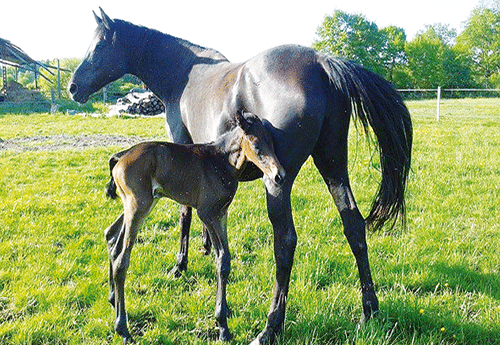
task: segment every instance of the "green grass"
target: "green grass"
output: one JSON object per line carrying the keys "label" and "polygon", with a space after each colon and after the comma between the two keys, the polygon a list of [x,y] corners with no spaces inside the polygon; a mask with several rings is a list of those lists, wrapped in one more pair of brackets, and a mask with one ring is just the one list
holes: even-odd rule
{"label": "green grass", "polygon": [[[357,272],[351,252],[343,235],[340,219],[321,179],[310,160],[304,166],[293,188],[294,217],[299,237],[291,282],[285,331],[278,344],[500,344],[500,169],[500,101],[496,99],[447,100],[441,105],[442,117],[439,123],[435,121],[435,101],[407,102],[414,117],[415,142],[408,194],[408,228],[389,234],[382,232],[369,235],[368,240],[372,271],[381,307],[380,318],[359,326],[362,312]],[[0,344],[119,344],[120,340],[113,332],[113,311],[107,300],[107,257],[103,231],[121,212],[120,202],[105,199],[103,190],[108,178],[107,158],[119,148],[107,147],[82,150],[23,152],[0,151]],[[194,219],[188,272],[177,281],[169,276],[178,246],[178,205],[168,200],[161,200],[145,224],[133,252],[126,287],[130,327],[139,344],[208,344],[214,336],[215,274],[213,259],[201,255],[200,220]],[[262,181],[242,183],[231,207],[228,221],[232,264],[228,295],[232,316],[228,321],[234,337],[232,344],[248,344],[265,325],[273,285],[274,267],[272,248],[272,229],[267,218]],[[165,135],[162,119],[113,119],[41,114],[43,115],[0,115],[0,138],[63,134],[120,134],[156,138]],[[352,131],[350,168],[353,187],[362,213],[367,214],[379,177],[363,136]]]}

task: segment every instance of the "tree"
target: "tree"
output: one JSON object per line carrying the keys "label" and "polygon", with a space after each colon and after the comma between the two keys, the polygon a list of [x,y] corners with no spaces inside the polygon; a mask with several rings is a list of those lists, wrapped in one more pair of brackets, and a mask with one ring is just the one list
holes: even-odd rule
{"label": "tree", "polygon": [[406,83],[402,80],[402,76],[405,75],[404,66],[406,65],[407,59],[405,52],[406,36],[405,31],[401,28],[391,26],[381,29],[379,32],[383,44],[380,53],[380,58],[385,70],[384,77],[394,83],[400,85],[397,83]]}
{"label": "tree", "polygon": [[319,38],[313,44],[313,48],[319,51],[332,55],[344,58],[357,62],[379,74],[384,74],[383,65],[381,62],[380,52],[383,45],[383,41],[376,24],[367,20],[364,16],[349,14],[338,10],[331,16],[326,16],[322,24],[317,31]]}
{"label": "tree", "polygon": [[449,30],[447,25],[436,24],[431,26],[427,26],[427,30],[421,33],[413,40],[406,45],[406,54],[408,58],[408,67],[411,80],[412,86],[418,88],[436,88],[439,86],[449,88],[464,87],[471,86],[470,75],[469,69],[466,63],[452,44],[455,35],[454,30]]}
{"label": "tree", "polygon": [[317,31],[318,38],[313,44],[313,48],[322,52],[354,61],[375,72],[392,82],[406,84],[406,72],[404,67],[406,63],[406,58],[404,49],[406,41],[406,35],[403,29],[392,26],[379,30],[376,24],[367,20],[364,16],[360,15],[350,14],[336,10],[332,16],[326,16],[322,24]]}
{"label": "tree", "polygon": [[454,42],[457,36],[457,30],[449,27],[449,24],[437,23],[436,23],[432,25],[425,25],[425,27],[424,31],[432,30],[436,36],[440,39],[442,43],[450,47],[454,45]]}
{"label": "tree", "polygon": [[462,54],[470,61],[474,79],[480,85],[487,87],[494,86],[499,87],[500,75],[500,12],[497,5],[497,9],[483,8],[478,8],[473,11],[467,22],[465,29],[457,38],[457,50]]}
{"label": "tree", "polygon": [[418,35],[410,42],[406,46],[406,52],[408,59],[408,65],[412,82],[412,86],[418,88],[435,88],[441,85],[444,79],[443,66],[441,58],[443,45],[440,39],[438,38],[433,29],[430,29],[425,32]]}

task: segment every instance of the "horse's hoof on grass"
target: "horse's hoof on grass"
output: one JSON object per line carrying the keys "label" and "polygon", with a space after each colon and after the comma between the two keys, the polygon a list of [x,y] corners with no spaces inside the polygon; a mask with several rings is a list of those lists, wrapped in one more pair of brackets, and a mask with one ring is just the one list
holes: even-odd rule
{"label": "horse's hoof on grass", "polygon": [[182,270],[176,265],[169,273],[168,275],[176,279],[181,277],[184,271]]}

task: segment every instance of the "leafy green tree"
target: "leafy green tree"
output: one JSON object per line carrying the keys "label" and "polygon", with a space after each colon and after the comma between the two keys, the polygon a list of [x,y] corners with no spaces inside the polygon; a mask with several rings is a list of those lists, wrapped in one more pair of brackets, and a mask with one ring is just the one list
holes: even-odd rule
{"label": "leafy green tree", "polygon": [[408,68],[410,72],[410,76],[412,81],[412,86],[418,88],[435,88],[443,84],[444,74],[442,58],[444,45],[437,35],[435,33],[433,29],[430,29],[425,32],[418,35],[410,42],[406,46],[406,54],[408,58]]}
{"label": "leafy green tree", "polygon": [[403,76],[405,76],[407,58],[405,53],[406,35],[404,29],[393,26],[390,26],[379,30],[383,44],[379,55],[385,70],[384,76],[390,81],[396,84],[400,83],[404,85]]}
{"label": "leafy green tree", "polygon": [[497,5],[497,9],[493,9],[481,7],[474,10],[467,22],[465,29],[457,38],[457,50],[462,54],[470,61],[474,79],[480,85],[484,87],[489,87],[491,86],[500,87],[500,12]]}
{"label": "leafy green tree", "polygon": [[403,29],[393,26],[379,30],[376,24],[367,20],[364,16],[357,14],[350,14],[337,10],[330,16],[326,16],[322,24],[317,31],[318,38],[313,44],[313,48],[322,52],[354,61],[397,84],[407,85],[406,57],[404,49],[406,41],[406,35]]}
{"label": "leafy green tree", "polygon": [[322,24],[317,30],[318,40],[313,43],[313,48],[317,50],[331,55],[345,58],[357,62],[379,74],[384,74],[383,65],[381,61],[380,52],[384,44],[376,24],[369,21],[362,15],[350,14],[338,10],[331,16],[326,16]]}
{"label": "leafy green tree", "polygon": [[431,26],[427,26],[427,30],[421,33],[413,40],[406,45],[406,54],[408,58],[408,66],[412,87],[421,88],[436,88],[439,86],[449,88],[466,87],[471,86],[470,72],[466,61],[461,58],[459,53],[453,45],[453,41],[456,34],[454,30],[449,30],[447,25],[437,24]]}

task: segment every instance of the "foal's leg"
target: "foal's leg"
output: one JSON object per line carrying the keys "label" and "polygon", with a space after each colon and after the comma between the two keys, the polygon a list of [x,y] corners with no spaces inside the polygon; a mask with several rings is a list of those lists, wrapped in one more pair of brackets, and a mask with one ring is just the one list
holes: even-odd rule
{"label": "foal's leg", "polygon": [[139,228],[152,205],[153,201],[152,196],[146,195],[143,200],[133,201],[129,200],[124,203],[123,225],[117,236],[116,241],[110,249],[110,258],[111,262],[112,278],[115,290],[115,330],[123,339],[124,344],[133,341],[131,335],[128,330],[127,323],[127,318],[125,306],[125,296],[124,287],[127,270],[129,266],[131,251],[136,239]]}
{"label": "foal's leg", "polygon": [[[347,163],[347,127],[338,136],[337,141],[330,136],[329,145],[318,146],[313,153],[314,162],[326,183],[341,216],[344,228],[344,233],[355,257],[359,273],[362,295],[362,300],[365,319],[369,319],[378,312],[379,307],[377,298],[375,293],[369,265],[365,227],[365,220],[360,213],[352,192],[349,181]],[[336,132],[332,129],[331,133],[339,133],[338,128]]]}
{"label": "foal's leg", "polygon": [[293,264],[294,254],[297,242],[297,236],[293,221],[290,197],[291,189],[293,182],[292,174],[288,174],[286,183],[281,187],[277,187],[271,183],[266,183],[267,193],[267,202],[268,214],[273,227],[274,235],[274,252],[276,264],[276,271],[274,292],[267,323],[264,329],[252,343],[252,345],[273,343],[277,335],[281,333],[285,319],[286,304],[289,286],[291,271]]}
{"label": "foal's leg", "polygon": [[205,230],[209,232],[215,251],[215,259],[217,274],[217,289],[215,315],[217,321],[220,329],[219,340],[226,341],[232,339],[227,322],[228,307],[226,297],[226,289],[228,278],[230,271],[230,255],[227,237],[227,210],[223,212],[218,212],[215,214],[199,214],[200,218],[206,226]]}
{"label": "foal's leg", "polygon": [[113,278],[113,267],[111,258],[111,254],[112,250],[116,243],[119,235],[122,229],[123,223],[123,212],[115,221],[112,225],[105,230],[105,236],[108,248],[109,257],[110,261],[109,270],[109,294],[108,301],[114,308],[115,304],[115,290]]}
{"label": "foal's leg", "polygon": [[[179,251],[177,255],[177,263],[170,273],[176,278],[180,277],[187,269],[188,260],[189,240],[189,236],[192,217],[192,208],[187,206],[181,205],[180,210],[180,219],[179,223],[181,236],[180,237],[180,246]],[[207,228],[204,224],[202,237],[203,239],[203,246],[205,250],[205,255],[210,254],[211,248],[211,243]]]}
{"label": "foal's leg", "polygon": [[203,229],[202,238],[204,251],[204,255],[209,255],[211,252],[212,243],[210,237],[209,232],[206,226],[204,224]]}
{"label": "foal's leg", "polygon": [[181,205],[180,210],[180,218],[179,222],[180,230],[180,244],[179,251],[177,254],[177,263],[170,273],[176,278],[180,277],[187,269],[188,259],[189,239],[189,235],[192,217],[192,207]]}
{"label": "foal's leg", "polygon": [[[181,205],[180,210],[180,219],[179,223],[181,236],[180,237],[180,244],[179,251],[177,254],[177,263],[170,273],[176,278],[180,277],[187,269],[188,260],[189,240],[190,229],[192,217],[192,208],[187,206]],[[205,250],[205,255],[210,254],[211,248],[211,243],[208,231],[205,225],[204,225],[202,237],[203,239],[203,246]]]}

